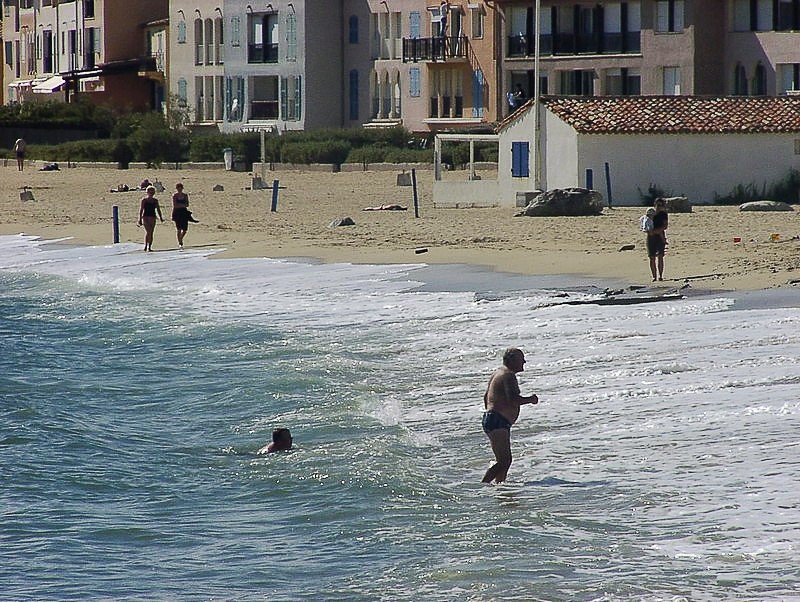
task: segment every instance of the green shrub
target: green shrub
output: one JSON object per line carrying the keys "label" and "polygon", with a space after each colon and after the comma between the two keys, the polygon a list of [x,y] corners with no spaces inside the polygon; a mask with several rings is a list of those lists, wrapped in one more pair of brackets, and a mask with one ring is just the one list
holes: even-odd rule
{"label": "green shrub", "polygon": [[784,178],[768,186],[765,181],[760,188],[755,183],[745,184],[737,184],[727,195],[721,196],[715,194],[714,203],[720,205],[737,205],[747,202],[758,200],[768,200],[779,201],[791,204],[800,202],[800,170],[790,170]]}
{"label": "green shrub", "polygon": [[114,161],[113,155],[117,141],[107,139],[103,140],[92,139],[67,142],[56,145],[27,145],[26,155],[31,158],[45,161],[100,162],[107,162]]}
{"label": "green shrub", "polygon": [[385,156],[390,149],[384,146],[372,145],[352,149],[348,155],[346,161],[348,163],[381,163],[386,161]]}
{"label": "green shrub", "polygon": [[637,187],[640,197],[643,206],[652,206],[657,198],[664,198],[672,196],[672,195],[653,183],[650,183],[645,194],[641,189]]}
{"label": "green shrub", "polygon": [[[189,151],[190,160],[196,162],[218,162],[223,160],[224,149],[231,148],[236,158],[250,164],[260,160],[260,135],[256,133],[215,134],[196,136],[192,139]],[[276,161],[279,155],[275,148],[276,137],[267,137],[265,146],[267,153],[267,161]]]}
{"label": "green shrub", "polygon": [[346,161],[351,148],[349,143],[343,140],[332,140],[328,141],[287,142],[282,145],[281,152],[281,162],[288,163],[308,164],[313,163],[323,163],[340,164]]}
{"label": "green shrub", "polygon": [[428,149],[396,148],[388,150],[385,156],[385,161],[389,163],[433,163],[433,149]]}
{"label": "green shrub", "polygon": [[160,165],[163,161],[174,162],[184,161],[188,151],[188,139],[185,132],[172,130],[167,127],[163,116],[157,113],[149,113],[143,115],[140,125],[127,139],[136,160],[144,162],[150,165]]}

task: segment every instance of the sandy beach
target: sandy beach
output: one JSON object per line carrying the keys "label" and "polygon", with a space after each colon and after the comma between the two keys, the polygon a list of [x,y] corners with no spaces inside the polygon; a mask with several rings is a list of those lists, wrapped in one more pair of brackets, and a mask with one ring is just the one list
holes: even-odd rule
{"label": "sandy beach", "polygon": [[[136,225],[142,191],[111,193],[110,189],[124,183],[133,189],[145,178],[162,182],[166,190],[158,195],[166,222],[156,227],[153,249],[177,249],[174,225],[170,220],[172,195],[176,181],[183,181],[197,224],[191,224],[185,247],[217,247],[227,257],[310,257],[327,262],[469,264],[517,274],[610,278],[633,284],[651,284],[643,236],[637,227],[643,207],[607,208],[602,216],[571,218],[514,217],[517,208],[434,209],[431,191],[433,176],[431,171],[417,171],[420,217],[414,217],[412,188],[395,185],[399,171],[332,173],[282,171],[266,173],[268,181],[279,179],[281,187],[277,211],[271,213],[272,190],[249,190],[252,174],[219,170],[117,169],[78,167],[44,173],[31,166],[20,172],[10,162],[0,170],[1,235],[22,233],[93,246],[112,243],[112,206],[119,206],[121,242],[143,242],[144,231]],[[800,218],[796,212],[740,212],[737,207],[697,206],[691,214],[671,214],[664,286],[743,291],[796,286],[800,278]],[[390,204],[406,205],[407,211],[363,211],[367,208]],[[330,228],[331,221],[350,216],[355,226]],[[20,200],[20,191],[27,187],[35,200]],[[465,172],[451,172],[448,177],[465,178]],[[624,245],[635,245],[634,250],[620,251]]]}

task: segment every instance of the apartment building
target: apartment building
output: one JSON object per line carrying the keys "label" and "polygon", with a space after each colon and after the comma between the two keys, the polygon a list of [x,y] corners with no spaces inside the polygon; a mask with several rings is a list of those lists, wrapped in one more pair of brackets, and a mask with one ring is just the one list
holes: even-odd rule
{"label": "apartment building", "polygon": [[[163,92],[159,92],[159,82],[153,75],[157,70],[157,51],[148,55],[147,42],[155,39],[152,28],[158,29],[157,20],[167,18],[168,0],[138,0],[134,2],[119,0],[3,0],[3,103],[50,96],[69,99],[81,94],[96,102],[106,102],[138,109],[160,108]],[[159,28],[167,30],[163,22]]]}
{"label": "apartment building", "polygon": [[395,0],[391,2],[370,2],[371,22],[371,52],[375,63],[370,83],[370,95],[373,105],[369,125],[400,124],[413,131],[433,131],[472,128],[494,121],[498,117],[499,96],[496,84],[495,34],[498,15],[492,3],[461,0],[433,3],[417,0]]}
{"label": "apartment building", "polygon": [[[540,84],[542,93],[570,95],[717,95],[745,94],[778,95],[800,88],[800,3],[796,0],[644,0],[587,2],[542,0],[539,16],[540,48]],[[534,10],[532,1],[497,0],[502,9],[502,74],[500,85],[508,91],[520,85],[529,96],[533,91],[534,65]]]}

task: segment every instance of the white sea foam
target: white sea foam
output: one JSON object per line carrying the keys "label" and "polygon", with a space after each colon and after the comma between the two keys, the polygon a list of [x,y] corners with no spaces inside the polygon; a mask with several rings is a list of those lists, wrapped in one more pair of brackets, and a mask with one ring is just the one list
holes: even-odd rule
{"label": "white sea foam", "polygon": [[[100,313],[112,311],[119,296],[143,300],[118,311],[156,313],[161,324],[182,335],[194,332],[182,320],[226,333],[209,352],[235,379],[209,397],[221,410],[212,417],[230,437],[265,433],[276,421],[315,437],[314,443],[302,441],[270,488],[295,493],[274,506],[294,511],[287,551],[303,569],[285,576],[292,598],[311,598],[322,578],[337,598],[379,599],[391,590],[398,599],[448,599],[446,592],[463,592],[474,599],[621,599],[689,594],[691,598],[778,597],[797,585],[795,547],[800,511],[789,489],[800,477],[795,438],[800,419],[796,390],[800,382],[800,313],[791,308],[736,310],[732,296],[721,295],[638,306],[552,305],[560,297],[552,290],[517,291],[512,295],[425,291],[414,278],[420,266],[324,265],[266,258],[218,259],[209,250],[143,253],[136,244],[78,248],[13,235],[0,238],[0,270],[54,276],[68,289],[95,292]],[[537,392],[542,403],[525,407],[513,430],[515,461],[506,487],[480,488],[477,482],[492,457],[479,425],[487,376],[509,345],[523,346],[530,361],[519,377],[523,393]],[[341,543],[358,541],[370,578],[353,569],[343,578],[333,571],[351,567],[354,560],[335,557]],[[224,479],[270,480],[263,468],[276,465],[274,458],[259,458]],[[744,561],[755,558],[796,578],[770,591],[771,573]],[[336,503],[317,509],[319,490],[337,483]],[[715,577],[735,570],[751,585],[727,585]],[[245,513],[240,518],[248,527],[260,521]],[[206,587],[208,597],[229,595]],[[266,398],[248,400],[251,389]],[[310,548],[321,561],[307,561]],[[301,494],[291,483],[308,484]]]}

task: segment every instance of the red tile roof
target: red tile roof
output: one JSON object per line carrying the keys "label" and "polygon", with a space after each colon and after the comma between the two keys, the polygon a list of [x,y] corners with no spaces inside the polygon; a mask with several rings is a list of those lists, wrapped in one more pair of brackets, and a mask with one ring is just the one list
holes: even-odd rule
{"label": "red tile roof", "polygon": [[[546,96],[541,98],[544,106],[580,133],[586,134],[745,133],[789,133],[800,132],[800,96],[752,97],[644,96],[608,97],[580,97]],[[531,100],[498,124],[498,130],[504,129],[531,108]]]}

